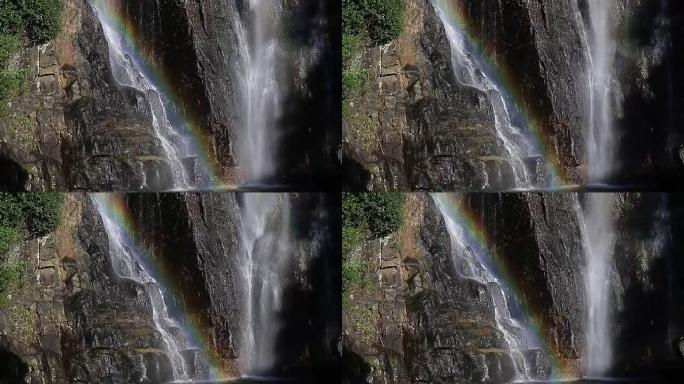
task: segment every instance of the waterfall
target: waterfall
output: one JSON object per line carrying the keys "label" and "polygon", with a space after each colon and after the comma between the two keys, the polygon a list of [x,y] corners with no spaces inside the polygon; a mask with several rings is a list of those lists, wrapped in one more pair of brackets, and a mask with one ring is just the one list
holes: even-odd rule
{"label": "waterfall", "polygon": [[511,111],[516,109],[493,79],[493,74],[488,72],[487,66],[468,40],[463,31],[450,23],[444,1],[433,0],[433,5],[442,22],[451,46],[452,70],[458,82],[463,85],[477,89],[487,94],[493,108],[495,119],[495,127],[497,134],[503,145],[511,165],[517,189],[529,189],[533,187],[533,178],[529,173],[525,161],[531,154],[531,150],[523,132],[520,127],[516,127],[511,118]]}
{"label": "waterfall", "polygon": [[171,300],[165,296],[165,292],[150,272],[144,267],[144,263],[139,259],[139,255],[132,249],[133,245],[129,244],[123,228],[119,225],[116,219],[111,216],[107,208],[107,197],[103,194],[92,194],[91,198],[102,220],[109,242],[109,256],[113,270],[118,278],[131,280],[143,287],[149,299],[152,310],[152,319],[156,330],[162,338],[164,351],[170,360],[174,380],[189,380],[182,354],[188,347],[184,336],[185,332],[180,324],[169,315],[168,304]]}
{"label": "waterfall", "polygon": [[617,98],[619,94],[619,83],[615,78],[615,57],[617,46],[614,36],[614,28],[611,11],[613,7],[612,0],[588,0],[588,8],[591,40],[587,38],[587,30],[582,18],[580,27],[587,47],[588,73],[589,108],[587,146],[588,156],[588,175],[590,183],[605,183],[612,173],[616,165],[615,146],[617,139],[614,127],[614,115],[615,109],[618,104]]}
{"label": "waterfall", "polygon": [[474,280],[486,286],[490,294],[494,305],[495,319],[497,328],[503,335],[506,349],[514,364],[515,372],[515,381],[523,381],[530,380],[530,370],[524,353],[529,349],[528,341],[526,337],[527,331],[511,314],[510,308],[509,295],[501,281],[488,269],[487,264],[482,258],[483,256],[478,254],[466,242],[465,229],[455,220],[450,216],[446,207],[448,203],[447,198],[440,194],[432,194],[432,197],[441,213],[446,224],[450,236],[452,253],[452,261],[457,272],[461,277]]}
{"label": "waterfall", "polygon": [[592,377],[599,377],[607,373],[611,367],[612,357],[612,348],[610,316],[611,308],[611,277],[615,237],[612,213],[612,205],[613,195],[605,193],[589,193],[587,197],[586,207],[583,211],[579,206],[579,202],[575,203],[582,236],[585,258],[584,285],[588,312],[585,330],[586,342],[586,352],[584,364],[585,375]]}
{"label": "waterfall", "polygon": [[[161,145],[170,169],[173,180],[173,189],[189,189],[193,182],[193,178],[186,169],[183,163],[183,159],[198,155],[192,152],[189,138],[178,118],[171,118],[170,114],[177,114],[168,96],[160,90],[161,84],[157,84],[153,79],[152,69],[145,67],[145,60],[128,41],[122,26],[116,25],[115,18],[111,16],[115,11],[111,8],[118,6],[109,0],[88,0],[92,7],[102,27],[108,44],[110,64],[114,79],[119,85],[133,88],[144,94],[149,105],[152,118],[152,124],[155,134]],[[172,124],[172,120],[177,122]]]}
{"label": "waterfall", "polygon": [[276,171],[275,162],[278,136],[276,126],[281,114],[282,88],[279,70],[281,62],[286,62],[287,56],[280,42],[282,5],[280,1],[249,0],[248,20],[243,22],[236,17],[235,21],[242,61],[240,71],[240,90],[243,125],[240,134],[240,161],[244,169],[244,175],[250,183],[261,182],[273,176]]}
{"label": "waterfall", "polygon": [[284,273],[290,259],[290,210],[289,203],[284,195],[259,193],[242,194],[241,213],[241,239],[244,252],[241,264],[242,273],[245,279],[245,313],[242,349],[244,356],[243,373],[249,376],[260,376],[270,373],[276,363],[275,344],[279,330],[280,323],[277,317],[282,305],[282,295],[285,282]]}

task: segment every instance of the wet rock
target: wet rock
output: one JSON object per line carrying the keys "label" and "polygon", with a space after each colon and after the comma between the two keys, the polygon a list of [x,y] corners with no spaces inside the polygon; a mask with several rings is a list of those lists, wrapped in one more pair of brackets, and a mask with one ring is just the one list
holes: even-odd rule
{"label": "wet rock", "polygon": [[544,380],[552,375],[549,359],[548,355],[541,349],[531,349],[525,352],[525,357],[527,362],[531,373],[531,378],[540,380]]}

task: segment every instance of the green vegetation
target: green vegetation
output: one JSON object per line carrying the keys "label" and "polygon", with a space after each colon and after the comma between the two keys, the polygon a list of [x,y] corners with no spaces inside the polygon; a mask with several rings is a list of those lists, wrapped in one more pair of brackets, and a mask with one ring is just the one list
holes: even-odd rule
{"label": "green vegetation", "polygon": [[342,274],[343,278],[343,292],[348,292],[359,289],[364,289],[368,287],[369,266],[367,261],[347,255],[353,248],[364,240],[385,237],[398,229],[403,222],[403,211],[405,196],[400,193],[344,193],[342,211],[342,243],[344,257]]}
{"label": "green vegetation", "polygon": [[63,195],[58,193],[20,193],[16,194],[0,193],[0,230],[12,230],[25,231],[29,237],[41,237],[55,230],[59,224],[61,219],[61,209],[63,202]]}
{"label": "green vegetation", "polygon": [[26,76],[25,70],[9,68],[9,63],[26,41],[31,46],[42,44],[54,38],[60,30],[62,6],[62,0],[0,0],[0,104],[0,112],[6,102],[17,95],[20,91]]}
{"label": "green vegetation", "polygon": [[14,244],[22,238],[34,238],[43,236],[55,230],[61,221],[61,214],[63,202],[63,195],[55,193],[20,193],[16,194],[0,193],[0,308],[6,307],[7,293],[20,288],[25,284],[28,268],[28,264],[24,261],[6,257],[7,252],[11,249]]}
{"label": "green vegetation", "polygon": [[358,63],[353,62],[363,49],[365,45],[376,46],[384,44],[398,37],[403,29],[403,23],[406,6],[405,0],[343,0],[343,33],[342,37],[343,95],[344,100],[364,91],[368,76],[368,72],[358,68]]}
{"label": "green vegetation", "polygon": [[[342,193],[342,227],[343,249],[342,278],[342,306],[344,314],[345,328],[351,331],[356,340],[367,345],[372,345],[378,341],[378,331],[379,313],[376,299],[381,295],[381,287],[378,280],[374,278],[375,269],[374,261],[362,252],[349,252],[356,246],[364,240],[382,238],[398,230],[402,224],[405,201],[405,195],[398,193]],[[369,367],[368,362],[361,361],[362,366]]]}
{"label": "green vegetation", "polygon": [[[403,217],[403,209],[405,200],[405,196],[400,193],[343,193],[343,228],[346,228],[348,235],[351,228],[364,232],[366,238],[380,238],[388,235],[397,230],[402,223]],[[352,241],[354,239],[348,238],[342,242]]]}
{"label": "green vegetation", "polygon": [[379,314],[376,305],[368,303],[356,305],[354,308],[353,316],[351,316],[351,327],[356,335],[358,335],[360,341],[366,344],[371,344],[377,340],[377,323],[379,320]]}
{"label": "green vegetation", "polygon": [[367,261],[356,258],[350,258],[343,263],[342,277],[344,290],[349,291],[357,289],[363,289],[369,286],[369,282],[367,276],[369,272],[369,266]]}
{"label": "green vegetation", "polygon": [[403,29],[403,24],[406,7],[405,0],[343,0],[343,35],[362,35],[367,31],[371,44],[375,46],[384,44],[399,36]]}
{"label": "green vegetation", "polygon": [[[59,33],[61,20],[62,4],[62,0],[24,0],[18,2],[28,37],[33,45],[43,44],[52,39]],[[16,2],[16,0],[10,0]]]}
{"label": "green vegetation", "polygon": [[63,195],[56,193],[25,193],[19,194],[15,197],[21,206],[28,232],[33,236],[42,237],[55,230],[61,221],[61,209],[63,202]]}
{"label": "green vegetation", "polygon": [[11,332],[19,337],[21,341],[28,343],[35,337],[37,316],[35,309],[18,305],[14,305],[7,312],[9,315],[9,323],[11,327]]}
{"label": "green vegetation", "polygon": [[14,290],[22,288],[27,280],[27,276],[28,266],[26,262],[22,261],[9,260],[7,261],[0,261],[0,309],[7,307],[7,293]]}
{"label": "green vegetation", "polygon": [[19,238],[19,231],[17,228],[9,227],[0,227],[0,255],[3,255],[10,250],[12,244],[14,244]]}

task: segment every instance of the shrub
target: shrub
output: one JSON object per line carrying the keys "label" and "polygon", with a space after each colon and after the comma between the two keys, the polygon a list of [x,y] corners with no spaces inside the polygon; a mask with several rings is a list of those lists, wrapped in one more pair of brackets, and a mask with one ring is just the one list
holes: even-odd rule
{"label": "shrub", "polygon": [[31,236],[43,236],[56,229],[61,219],[61,209],[63,202],[63,195],[56,193],[20,193],[16,194],[0,193],[0,228],[25,228]]}
{"label": "shrub", "polygon": [[377,238],[386,236],[397,230],[401,225],[403,218],[403,209],[405,197],[402,193],[343,193],[343,227],[350,227],[365,228],[370,238]]}
{"label": "shrub", "polygon": [[343,99],[347,99],[351,95],[362,92],[365,88],[366,83],[368,76],[368,72],[365,70],[346,70],[343,72],[342,87],[342,95]]}
{"label": "shrub", "polygon": [[351,290],[359,288],[364,288],[367,284],[367,275],[369,271],[369,266],[367,261],[353,258],[345,259],[342,267],[343,294]]}
{"label": "shrub", "polygon": [[17,228],[9,227],[0,227],[0,256],[4,255],[19,238],[19,231]]}
{"label": "shrub", "polygon": [[343,254],[345,254],[352,250],[354,247],[362,241],[364,236],[362,229],[358,227],[348,226],[344,226],[342,229],[342,248]]}
{"label": "shrub", "polygon": [[22,16],[28,37],[33,44],[42,44],[56,37],[60,30],[62,6],[62,0],[23,0]]}
{"label": "shrub", "polygon": [[0,70],[0,101],[5,100],[18,94],[21,88],[25,78],[25,72],[22,70]]}
{"label": "shrub", "polygon": [[343,67],[348,67],[356,54],[360,51],[364,44],[365,37],[361,34],[343,34],[342,39],[342,59]]}
{"label": "shrub", "polygon": [[26,227],[30,234],[39,237],[44,236],[56,229],[61,220],[61,209],[63,202],[63,195],[58,193],[23,193],[16,195],[19,201],[25,218]]}
{"label": "shrub", "polygon": [[398,37],[401,33],[403,29],[403,24],[405,9],[405,0],[365,0],[366,6],[366,22],[368,26],[368,32],[371,39],[376,45],[384,44]]}
{"label": "shrub", "polygon": [[20,36],[15,34],[0,34],[0,67],[4,67],[8,61],[17,51],[20,48],[21,44]]}
{"label": "shrub", "polygon": [[379,45],[384,44],[398,37],[403,29],[403,23],[406,6],[405,0],[343,0],[343,34],[353,35],[357,35],[367,31],[373,45]]}
{"label": "shrub", "polygon": [[0,193],[0,228],[4,227],[15,228],[20,226],[23,221],[23,216],[21,206],[16,199],[17,195],[8,193]]}
{"label": "shrub", "polygon": [[22,31],[23,26],[21,0],[0,0],[0,34],[10,35],[14,35]]}
{"label": "shrub", "polygon": [[23,261],[8,260],[4,261],[0,261],[0,307],[4,307],[6,304],[6,295],[10,290],[22,287],[26,281],[28,266],[26,262]]}

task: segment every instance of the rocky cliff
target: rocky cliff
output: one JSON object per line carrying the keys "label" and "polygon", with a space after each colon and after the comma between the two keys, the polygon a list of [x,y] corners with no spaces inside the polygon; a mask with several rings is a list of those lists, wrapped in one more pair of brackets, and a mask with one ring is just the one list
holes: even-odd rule
{"label": "rocky cliff", "polygon": [[[117,278],[109,255],[110,245],[99,214],[88,194],[71,194],[66,197],[63,222],[56,231],[42,238],[19,243],[7,256],[28,263],[28,281],[21,290],[10,292],[0,313],[0,353],[3,359],[0,381],[43,383],[87,382],[92,383],[162,383],[172,379],[169,356],[165,353],[164,341],[154,324],[152,302],[143,286],[132,280]],[[234,375],[240,374],[241,342],[245,308],[240,259],[243,255],[240,237],[240,194],[143,194],[125,196],[125,203],[134,219],[136,229],[145,240],[151,268],[163,268],[175,277],[173,282],[179,293],[175,310],[188,314],[217,352],[225,371]],[[330,196],[301,194],[290,196],[296,219],[292,258],[288,263],[291,269],[283,294],[287,299],[280,312],[276,359],[271,375],[306,377],[329,374],[338,370],[336,346],[339,338],[339,307],[331,306],[339,288],[339,240],[336,236],[338,201]],[[189,372],[202,376],[207,366],[191,349],[183,353]]]}
{"label": "rocky cliff", "polygon": [[[345,297],[343,326],[345,382],[354,383],[470,383],[474,382],[495,383],[509,382],[515,378],[514,360],[494,312],[494,287],[465,277],[452,253],[454,247],[441,214],[428,195],[412,194],[406,207],[404,223],[400,230],[384,239],[365,243],[345,257],[369,261],[369,285],[363,293]],[[585,334],[587,307],[583,278],[585,257],[576,207],[585,200],[570,194],[473,194],[452,197],[461,201],[481,224],[487,240],[490,262],[509,274],[502,280],[516,295],[522,322],[533,319],[538,344],[524,352],[532,379],[547,379],[552,371],[561,378],[582,376],[582,360],[586,353]],[[626,194],[616,196],[613,210],[618,238],[613,256],[615,265],[611,275],[611,338],[616,356],[610,374],[618,377],[671,375],[684,356],[678,351],[681,334],[682,314],[680,308],[683,270],[675,255],[680,246],[673,236],[679,231],[679,219],[661,213],[678,211],[679,199],[653,195]]]}
{"label": "rocky cliff", "polygon": [[[447,34],[431,0],[408,0],[403,33],[386,45],[366,48],[356,61],[368,73],[367,90],[345,100],[347,110],[343,130],[344,175],[351,190],[425,190],[440,191],[507,190],[515,186],[511,161],[501,138],[496,133],[493,99],[485,92],[461,84],[454,75]],[[524,161],[524,165],[537,181],[552,167],[561,175],[561,184],[585,184],[591,182],[587,175],[587,140],[591,102],[588,89],[590,74],[588,70],[591,34],[588,6],[584,0],[526,2],[473,1],[450,1],[456,8],[457,27],[467,30],[467,43],[479,48],[482,57],[474,58],[492,64],[488,76],[501,80],[497,86],[508,102],[516,105],[517,113],[511,113],[512,124],[526,127],[526,133],[537,148]],[[679,115],[668,109],[679,105],[681,86],[679,71],[675,69],[681,60],[675,48],[680,45],[678,20],[683,13],[678,2],[652,0],[635,2],[615,1],[610,12],[616,27],[617,58],[614,88],[619,88],[615,118],[618,132],[615,136],[616,164],[606,183],[672,186],[672,175],[680,175],[684,166],[679,155],[682,140],[674,126],[680,122]]]}
{"label": "rocky cliff", "polygon": [[[27,72],[24,91],[9,102],[7,115],[0,120],[0,188],[4,190],[51,190],[130,191],[167,189],[173,186],[168,162],[155,129],[148,96],[132,88],[118,85],[112,72],[107,41],[89,0],[63,0],[62,29],[57,38],[43,45],[24,49],[14,61],[14,66]],[[207,143],[208,156],[215,158],[222,181],[226,183],[242,183],[236,146],[246,123],[239,94],[241,50],[237,38],[236,23],[249,20],[249,6],[246,2],[194,1],[117,1],[109,3],[144,60],[155,64],[148,74],[165,79],[162,92],[176,104],[167,111],[171,120],[182,116]],[[325,1],[312,1],[286,3],[284,20],[297,20],[297,25],[282,25],[284,40],[290,48],[292,63],[287,63],[288,82],[284,105],[276,128],[276,147],[271,149],[279,160],[276,174],[269,183],[310,186],[317,182],[327,188],[337,185],[339,133],[334,121],[339,121],[339,66],[339,44],[334,33],[339,27],[339,10]],[[197,167],[193,158],[184,159],[186,169]]]}

